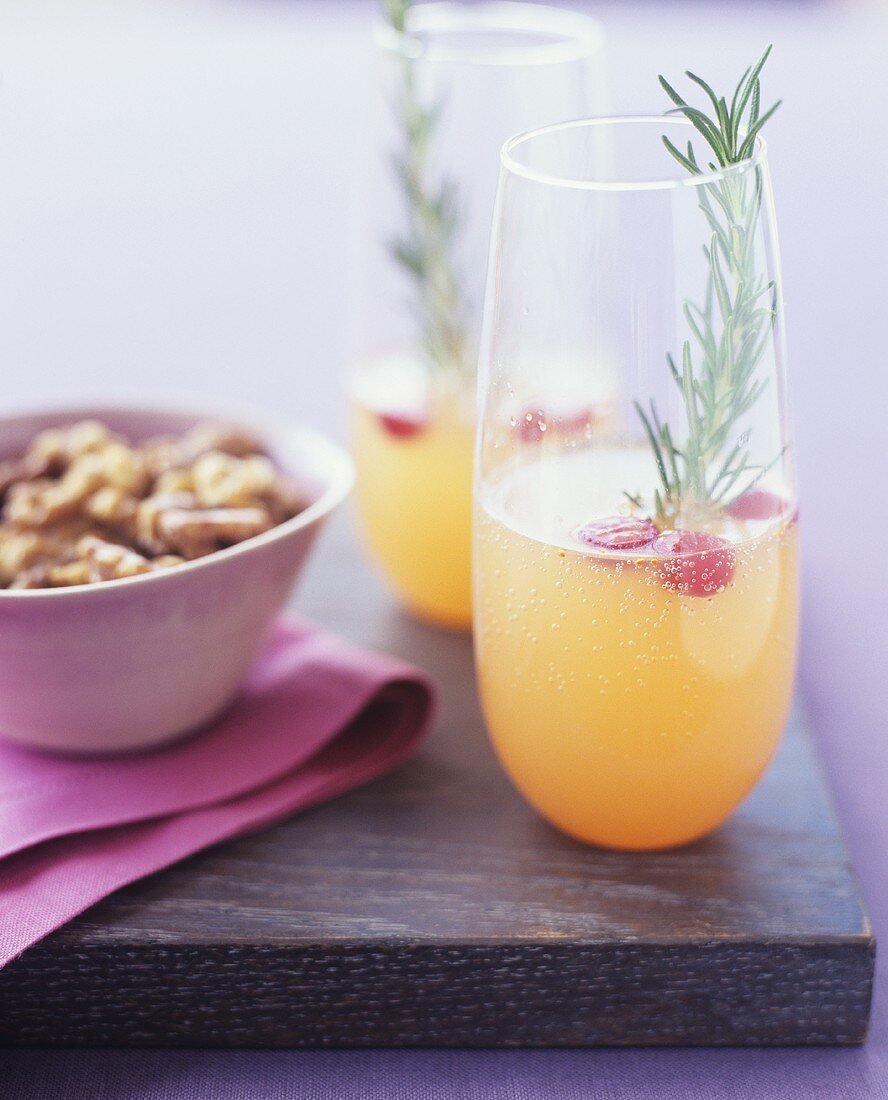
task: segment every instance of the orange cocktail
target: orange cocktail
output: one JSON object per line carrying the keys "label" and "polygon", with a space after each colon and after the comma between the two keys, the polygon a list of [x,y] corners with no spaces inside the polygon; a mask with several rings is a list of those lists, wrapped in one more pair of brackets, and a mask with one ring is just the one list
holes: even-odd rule
{"label": "orange cocktail", "polygon": [[364,537],[378,564],[406,607],[417,616],[436,625],[467,630],[471,625],[471,543],[474,422],[470,404],[461,390],[430,393],[403,380],[397,382],[390,371],[376,377],[368,371],[352,398],[352,439],[357,471],[356,493]]}
{"label": "orange cocktail", "polygon": [[797,528],[792,507],[777,494],[757,490],[730,509],[675,532],[653,530],[600,488],[615,481],[605,467],[632,468],[633,453],[567,454],[523,468],[519,463],[487,486],[478,505],[476,547],[476,642],[483,707],[495,748],[516,786],[556,826],[588,843],[644,850],[677,845],[700,837],[722,822],[749,791],[773,755],[787,717],[795,662],[797,609]]}

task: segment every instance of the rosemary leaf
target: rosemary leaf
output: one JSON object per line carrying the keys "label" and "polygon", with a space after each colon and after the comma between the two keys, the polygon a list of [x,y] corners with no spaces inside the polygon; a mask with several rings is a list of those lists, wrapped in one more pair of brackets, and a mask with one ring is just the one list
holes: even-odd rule
{"label": "rosemary leaf", "polygon": [[[469,371],[469,344],[462,293],[452,254],[463,222],[456,185],[446,178],[436,184],[429,178],[429,149],[440,121],[442,104],[424,105],[420,97],[412,57],[402,57],[397,106],[401,145],[392,158],[394,175],[400,186],[406,218],[403,236],[389,243],[389,253],[411,279],[422,342],[429,367]],[[405,36],[411,0],[383,0],[383,11],[392,31]]]}
{"label": "rosemary leaf", "polygon": [[[782,456],[762,468],[750,462],[748,429],[739,433],[742,419],[751,411],[768,383],[754,375],[767,349],[776,316],[776,287],[756,270],[755,242],[761,213],[762,180],[759,168],[748,174],[728,174],[699,187],[698,203],[711,235],[704,248],[707,276],[703,305],[685,300],[682,310],[693,341],[683,341],[680,370],[671,353],[666,356],[670,374],[681,395],[687,432],[683,443],[669,423],[661,420],[652,399],[647,410],[637,400],[634,405],[651,448],[661,485],[652,495],[655,520],[662,526],[673,521],[682,510],[722,506],[757,482]],[[780,105],[779,101],[762,114],[760,75],[772,49],[769,45],[756,62],[744,72],[729,101],[702,78],[688,71],[686,76],[706,94],[714,117],[688,103],[662,75],[658,81],[675,106],[668,113],[682,113],[708,145],[720,168],[743,162],[752,155],[758,134]],[[702,171],[691,140],[684,153],[664,134],[664,148],[687,171],[696,176]],[[625,494],[637,508],[643,503],[638,494]]]}

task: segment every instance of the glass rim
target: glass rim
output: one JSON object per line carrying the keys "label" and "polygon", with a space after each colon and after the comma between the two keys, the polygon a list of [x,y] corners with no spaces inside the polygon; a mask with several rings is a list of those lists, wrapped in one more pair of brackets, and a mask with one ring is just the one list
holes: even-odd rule
{"label": "glass rim", "polygon": [[532,168],[514,157],[514,151],[523,145],[550,134],[581,128],[633,125],[680,126],[696,132],[691,122],[680,115],[663,114],[659,115],[636,115],[592,117],[556,123],[517,134],[507,140],[501,148],[500,161],[503,171],[548,186],[579,190],[624,192],[662,190],[698,187],[739,175],[764,162],[768,150],[764,139],[760,134],[756,137],[752,155],[735,164],[693,175],[675,176],[666,175],[655,179],[598,179],[590,177],[561,176]]}
{"label": "glass rim", "polygon": [[[604,37],[601,25],[595,18],[584,13],[551,5],[530,3],[525,0],[482,0],[478,3],[468,3],[463,0],[433,0],[407,8],[407,30],[402,33],[384,23],[376,23],[376,37],[380,45],[410,60],[428,60],[496,67],[515,67],[556,64],[586,60],[601,52]],[[463,47],[435,40],[436,35],[459,30],[538,33],[542,40],[532,44],[515,44],[489,43]]]}

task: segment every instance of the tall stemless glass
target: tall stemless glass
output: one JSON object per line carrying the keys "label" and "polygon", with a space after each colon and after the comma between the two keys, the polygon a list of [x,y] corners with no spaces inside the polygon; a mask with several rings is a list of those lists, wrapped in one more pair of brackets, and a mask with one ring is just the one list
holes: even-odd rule
{"label": "tall stemless glass", "polygon": [[[750,160],[717,172],[684,176],[660,143],[664,133],[681,149],[694,133],[683,119],[660,118],[588,119],[517,136],[503,150],[480,359],[481,426],[477,460],[475,540],[475,637],[483,710],[497,752],[518,789],[552,823],[585,842],[625,849],[663,848],[688,842],[719,826],[752,787],[775,752],[790,707],[797,634],[797,510],[786,390],[779,263],[765,147],[760,139]],[[612,380],[613,414],[591,419],[584,412],[599,400],[602,376]]]}
{"label": "tall stemless glass", "polygon": [[357,339],[350,388],[352,435],[357,471],[356,495],[365,543],[403,603],[416,615],[437,625],[465,629],[471,625],[471,495],[477,353],[490,224],[498,172],[498,150],[510,134],[560,118],[582,116],[598,108],[600,34],[596,23],[583,15],[532,3],[424,3],[408,8],[404,29],[386,24],[379,29],[379,103],[374,168],[363,185],[369,207],[362,222],[370,239],[363,242],[363,285],[357,311]]}

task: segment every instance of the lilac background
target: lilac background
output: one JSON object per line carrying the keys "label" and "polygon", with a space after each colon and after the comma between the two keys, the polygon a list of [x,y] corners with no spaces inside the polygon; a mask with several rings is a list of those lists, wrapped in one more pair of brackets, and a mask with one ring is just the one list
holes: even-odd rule
{"label": "lilac background", "polygon": [[[272,0],[30,0],[0,7],[0,350],[6,407],[97,396],[182,397],[206,392],[225,405],[274,409],[339,430],[341,397],[337,382],[345,348],[342,301],[368,71],[365,50],[371,4]],[[614,106],[621,111],[660,108],[654,75],[693,66],[727,82],[771,39],[776,44],[766,86],[787,101],[769,129],[784,261],[787,317],[802,482],[805,552],[804,686],[876,932],[888,943],[888,745],[886,652],[888,511],[881,496],[888,403],[885,320],[888,309],[888,4],[858,0],[709,3],[613,0],[589,4],[609,29]],[[880,967],[870,1042],[861,1050],[509,1052],[140,1052],[0,1052],[0,1093],[5,1100],[331,1097],[617,1098],[888,1097],[888,996]]]}

